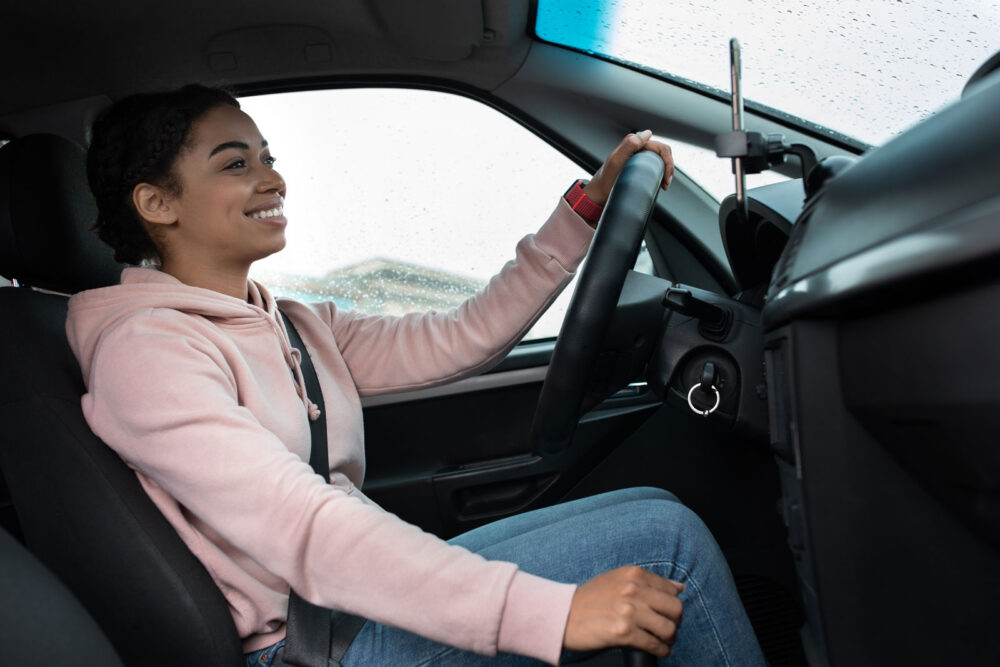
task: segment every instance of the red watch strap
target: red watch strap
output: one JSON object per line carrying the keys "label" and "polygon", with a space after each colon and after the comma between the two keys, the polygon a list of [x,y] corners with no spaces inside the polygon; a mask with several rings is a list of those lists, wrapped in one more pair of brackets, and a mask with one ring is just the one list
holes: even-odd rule
{"label": "red watch strap", "polygon": [[602,215],[603,209],[603,205],[598,204],[592,200],[584,193],[583,189],[587,182],[581,179],[575,182],[563,196],[572,209],[580,215],[585,220],[591,223],[597,223]]}

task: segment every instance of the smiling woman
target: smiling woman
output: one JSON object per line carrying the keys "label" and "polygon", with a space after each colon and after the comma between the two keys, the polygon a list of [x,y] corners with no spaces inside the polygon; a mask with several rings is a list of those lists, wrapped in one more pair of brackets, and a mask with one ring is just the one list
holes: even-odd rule
{"label": "smiling woman", "polygon": [[[701,520],[670,494],[656,489],[629,489],[490,523],[445,543],[383,510],[360,491],[365,471],[360,397],[431,387],[474,375],[500,361],[571,278],[588,247],[602,208],[629,157],[648,150],[652,190],[668,188],[674,172],[670,150],[647,131],[627,135],[589,182],[573,184],[541,229],[517,243],[516,256],[479,292],[451,311],[391,317],[340,311],[334,303],[276,302],[263,285],[247,279],[251,264],[285,246],[284,181],[274,168],[267,141],[232,97],[209,89],[191,86],[179,91],[124,99],[96,123],[90,169],[95,191],[113,190],[103,179],[118,176],[118,198],[102,197],[118,216],[99,215],[104,236],[119,223],[132,225],[132,237],[147,232],[156,266],[125,269],[119,285],[79,293],[70,300],[66,331],[88,387],[81,404],[89,427],[131,466],[147,494],[213,576],[228,601],[249,665],[282,664],[286,638],[297,637],[297,594],[315,606],[364,616],[341,641],[343,664],[478,664],[495,655],[500,664],[523,665],[525,657],[552,663],[597,649],[624,645],[687,663],[764,663],[724,557]],[[127,125],[150,128],[159,125],[171,142],[109,144]],[[301,361],[307,349],[323,391],[307,387]],[[306,464],[325,438],[329,465]],[[94,163],[99,159],[134,167],[114,174]],[[304,349],[293,349],[290,326],[300,332]],[[686,630],[677,641],[682,609]]]}
{"label": "smiling woman", "polygon": [[[656,571],[688,586],[660,588],[663,614],[644,617],[668,636],[679,599],[684,611],[672,663],[704,646],[695,587],[740,616],[711,540],[718,544],[767,660],[774,666],[1000,665],[995,635],[1000,594],[1000,472],[994,445],[1000,406],[998,191],[1000,80],[984,75],[956,101],[965,78],[1000,45],[998,0],[872,2],[652,0],[282,0],[175,0],[169,3],[37,0],[10,5],[0,54],[0,218],[0,403],[0,526],[25,542],[82,601],[128,667],[236,667],[278,652],[290,589],[370,618],[347,663],[406,665],[418,661],[367,653],[389,626],[414,629],[407,639],[457,661],[471,650],[556,660],[566,636],[571,587],[621,563],[681,561],[686,572]],[[526,344],[496,362],[573,270],[592,232],[561,203],[571,183],[595,173],[625,135],[647,128],[677,144],[678,175],[656,201],[644,232],[654,276],[629,274],[604,347],[572,369],[552,351],[583,340],[572,323],[558,340]],[[287,245],[257,263],[244,299],[190,284],[150,266],[121,267],[89,229],[97,213],[84,178],[92,119],[146,91],[176,89],[188,82],[231,86],[257,128],[196,140],[205,112],[232,101],[172,105],[92,145],[102,221],[136,213],[135,184],[180,210],[178,229],[198,219],[225,268]],[[731,194],[731,162],[714,157],[713,138],[731,127],[725,45],[732,35],[743,41],[747,129],[809,146],[821,162],[806,202],[796,163],[774,166],[791,181],[753,190],[744,236],[720,232],[720,203]],[[595,385],[567,450],[549,457],[530,426],[572,411],[539,404],[540,389],[583,374]],[[309,350],[320,375],[333,485],[306,466],[317,393],[301,387],[295,350]],[[101,231],[128,263],[160,262],[169,218]],[[32,641],[5,620],[0,644],[32,653],[32,667],[74,663],[45,656],[52,630]],[[276,301],[286,306],[307,347],[290,343]],[[454,309],[474,319],[479,336],[456,335]],[[740,641],[722,637],[733,664],[753,661]],[[503,306],[461,305],[485,286]],[[4,619],[24,617],[0,585]],[[725,614],[712,620],[725,633],[747,627]],[[279,216],[274,167],[288,184]],[[390,345],[429,332],[434,345]],[[487,281],[516,252],[516,270]],[[485,545],[522,529],[509,548]],[[393,316],[361,317],[376,302]],[[77,663],[94,664],[98,656],[76,650]]]}
{"label": "smiling woman", "polygon": [[266,143],[251,118],[231,105],[220,105],[209,110],[192,124],[190,134],[173,166],[173,181],[168,187],[144,182],[137,185],[132,192],[132,203],[157,245],[163,270],[189,284],[199,285],[245,300],[247,296],[246,276],[251,264],[284,248],[286,219],[283,214],[285,183],[273,166],[274,162]]}
{"label": "smiling woman", "polygon": [[232,97],[221,91],[191,86],[178,91],[176,104],[171,108],[160,108],[153,96],[135,96],[107,110],[94,122],[93,132],[106,141],[93,143],[88,152],[87,175],[99,212],[94,228],[102,240],[114,248],[116,261],[132,264],[158,259],[159,251],[145,226],[136,223],[136,203],[133,198],[133,190],[140,182],[157,183],[164,194],[177,194],[180,186],[172,167],[175,159],[184,146],[191,119],[199,117],[218,105],[239,106]]}

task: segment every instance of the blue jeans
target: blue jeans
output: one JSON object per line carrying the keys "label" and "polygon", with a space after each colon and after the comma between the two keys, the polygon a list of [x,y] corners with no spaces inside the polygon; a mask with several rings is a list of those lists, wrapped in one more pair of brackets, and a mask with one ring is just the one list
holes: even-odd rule
{"label": "blue jeans", "polygon": [[[681,596],[685,608],[671,656],[660,663],[669,666],[706,665],[758,666],[766,664],[738,596],[730,571],[714,539],[699,518],[667,492],[651,488],[635,488],[595,496],[507,518],[458,536],[449,541],[494,560],[513,562],[528,573],[563,582],[582,583],[603,572],[627,565],[638,565],[657,574],[687,584]],[[367,621],[341,661],[344,667],[446,665],[450,666],[501,665],[505,667],[539,665],[535,659],[504,653],[492,659],[441,644],[390,626]],[[248,667],[269,667],[277,645],[246,655]],[[563,662],[571,662],[582,657],[564,651]]]}

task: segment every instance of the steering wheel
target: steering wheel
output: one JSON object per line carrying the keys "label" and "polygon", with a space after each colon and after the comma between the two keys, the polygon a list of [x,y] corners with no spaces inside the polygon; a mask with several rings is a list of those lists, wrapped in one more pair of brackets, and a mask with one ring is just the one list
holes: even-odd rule
{"label": "steering wheel", "polygon": [[556,455],[568,449],[579,418],[589,380],[624,284],[627,272],[634,266],[643,237],[646,223],[656,199],[664,169],[662,158],[649,151],[641,151],[630,158],[621,172],[607,202],[584,267],[581,272],[549,364],[534,418],[531,434],[532,450],[543,455]]}

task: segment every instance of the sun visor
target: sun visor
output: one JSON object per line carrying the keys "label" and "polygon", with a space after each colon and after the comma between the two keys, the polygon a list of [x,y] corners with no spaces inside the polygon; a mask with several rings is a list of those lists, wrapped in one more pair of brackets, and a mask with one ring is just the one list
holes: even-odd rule
{"label": "sun visor", "polygon": [[387,37],[408,55],[425,60],[442,62],[459,61],[469,56],[474,46],[482,40],[484,25],[482,3],[474,0],[438,0],[432,4],[421,2],[390,0],[377,0],[373,5],[373,9],[386,31]]}
{"label": "sun visor", "polygon": [[304,65],[327,66],[333,57],[333,40],[326,32],[316,27],[297,25],[265,25],[239,29],[219,34],[210,39],[205,51],[208,66],[215,72],[225,75],[231,72],[252,72],[258,75],[283,72],[290,67],[302,72]]}

